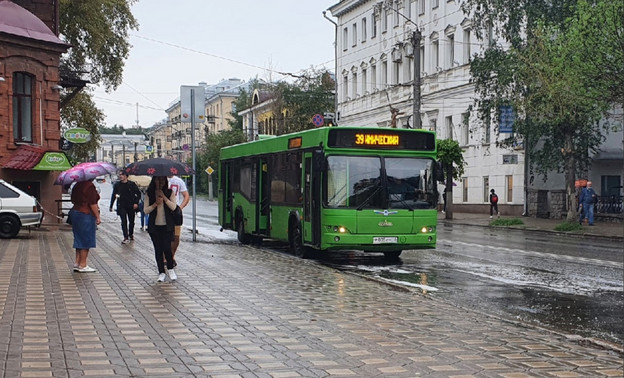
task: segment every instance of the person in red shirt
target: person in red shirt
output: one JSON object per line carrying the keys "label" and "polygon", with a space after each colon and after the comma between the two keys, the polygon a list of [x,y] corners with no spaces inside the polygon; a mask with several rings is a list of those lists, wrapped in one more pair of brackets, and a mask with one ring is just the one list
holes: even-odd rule
{"label": "person in red shirt", "polygon": [[87,259],[90,248],[96,248],[96,225],[101,224],[100,213],[98,203],[100,196],[95,186],[92,181],[83,181],[75,184],[71,192],[71,199],[73,206],[69,213],[69,217],[71,221],[74,238],[73,248],[76,248],[76,260],[74,266],[74,272],[87,273],[95,272],[95,269],[87,265]]}

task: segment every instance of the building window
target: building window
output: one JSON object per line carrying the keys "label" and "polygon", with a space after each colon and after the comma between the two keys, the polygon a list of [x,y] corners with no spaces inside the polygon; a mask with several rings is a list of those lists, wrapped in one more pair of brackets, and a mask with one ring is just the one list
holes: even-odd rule
{"label": "building window", "polygon": [[362,68],[361,86],[362,94],[365,95],[367,91],[367,69]]}
{"label": "building window", "polygon": [[446,128],[446,134],[447,139],[453,139],[453,125],[452,116],[448,116],[445,118]]}
{"label": "building window", "polygon": [[392,6],[393,6],[393,25],[394,27],[398,27],[399,25],[399,15],[398,2],[394,2]]}
{"label": "building window", "polygon": [[377,20],[375,15],[374,12],[371,16],[371,38],[375,38],[377,34]]}
{"label": "building window", "polygon": [[362,18],[361,23],[362,42],[366,41],[367,37],[367,20],[366,18]]}
{"label": "building window", "polygon": [[388,24],[388,16],[387,11],[385,8],[382,12],[382,32],[387,32]]}
{"label": "building window", "polygon": [[440,70],[439,69],[439,62],[438,58],[439,50],[439,43],[437,40],[432,42],[432,69],[436,71]]}
{"label": "building window", "polygon": [[488,117],[485,122],[484,126],[485,130],[485,144],[489,144],[491,141],[491,124],[490,117]]}
{"label": "building window", "polygon": [[358,94],[358,86],[357,88],[358,82],[358,77],[357,72],[353,72],[352,81],[352,90],[353,98],[357,98]]}
{"label": "building window", "polygon": [[425,1],[427,0],[418,0],[418,11],[419,15],[423,15],[425,12]]}
{"label": "building window", "polygon": [[34,77],[28,73],[16,72],[13,76],[13,134],[15,142],[33,142],[32,134],[33,108],[33,96]]}
{"label": "building window", "polygon": [[371,90],[374,92],[377,88],[377,84],[376,80],[377,76],[376,69],[376,65],[372,65],[371,68]]}
{"label": "building window", "polygon": [[347,50],[348,42],[348,28],[345,27],[343,30],[343,50],[345,51]]}
{"label": "building window", "polygon": [[437,126],[437,119],[431,119],[429,125],[430,126],[429,129],[430,131],[434,131],[435,133]]}
{"label": "building window", "polygon": [[394,62],[393,63],[393,79],[392,84],[395,85],[400,83],[399,73],[400,73],[401,66],[400,62],[396,61]]}
{"label": "building window", "polygon": [[352,28],[352,45],[354,48],[357,44],[357,24],[355,23],[353,23]]}
{"label": "building window", "polygon": [[502,159],[503,159],[502,163],[505,164],[518,164],[518,155],[514,154],[510,155],[503,155]]}
{"label": "building window", "polygon": [[[424,45],[421,45],[419,51],[421,67],[422,72],[423,71],[425,71],[425,49]],[[419,74],[421,73],[417,73],[415,74]]]}
{"label": "building window", "polygon": [[506,178],[506,202],[512,202],[513,198],[513,176],[511,175],[507,175]]}
{"label": "building window", "polygon": [[344,76],[343,77],[343,97],[344,101],[347,101],[348,99],[348,76],[346,75]]}
{"label": "building window", "polygon": [[447,51],[448,61],[447,63],[449,68],[453,68],[455,59],[454,54],[455,45],[454,40],[454,35],[448,35],[448,49]]}
{"label": "building window", "polygon": [[406,62],[404,66],[404,82],[412,81],[413,79],[413,65],[414,65],[413,61],[413,57],[409,56],[406,57]]}
{"label": "building window", "polygon": [[462,116],[462,144],[466,147],[469,143],[469,119],[470,113],[466,112],[467,113],[462,113],[461,118]]}
{"label": "building window", "polygon": [[439,0],[432,0],[432,9],[438,8],[439,6]]}
{"label": "building window", "polygon": [[463,35],[464,36],[463,41],[463,63],[467,64],[469,62],[471,54],[471,32],[468,28],[468,30],[464,30]]}
{"label": "building window", "polygon": [[383,90],[386,87],[388,75],[387,62],[385,61],[382,62],[381,73],[381,78],[380,83]]}
{"label": "building window", "polygon": [[487,177],[483,177],[483,202],[489,203],[489,177],[485,176]]}
{"label": "building window", "polygon": [[411,19],[412,15],[412,6],[413,0],[407,0],[406,3],[405,14],[408,19]]}
{"label": "building window", "polygon": [[463,178],[462,179],[462,201],[464,202],[468,202],[468,179],[469,178],[465,177]]}

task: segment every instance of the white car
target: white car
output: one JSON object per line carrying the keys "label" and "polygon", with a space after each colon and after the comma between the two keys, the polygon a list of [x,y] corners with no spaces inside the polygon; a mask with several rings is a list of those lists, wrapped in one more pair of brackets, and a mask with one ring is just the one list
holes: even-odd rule
{"label": "white car", "polygon": [[37,205],[35,198],[3,180],[0,178],[0,238],[4,239],[16,237],[21,227],[32,226],[39,226],[43,218],[43,213]]}

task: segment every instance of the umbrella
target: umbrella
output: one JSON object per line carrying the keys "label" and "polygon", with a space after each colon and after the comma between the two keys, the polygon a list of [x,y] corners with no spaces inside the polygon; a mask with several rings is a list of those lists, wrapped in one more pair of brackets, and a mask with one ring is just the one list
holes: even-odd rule
{"label": "umbrella", "polygon": [[131,175],[127,178],[131,181],[135,182],[138,187],[144,189],[148,187],[151,181],[151,177],[150,176],[142,175]]}
{"label": "umbrella", "polygon": [[113,164],[106,162],[87,162],[83,163],[80,163],[69,169],[60,173],[54,183],[56,185],[68,185],[75,182],[86,181],[92,180],[97,177],[103,175],[115,173],[117,169]]}
{"label": "umbrella", "polygon": [[181,175],[188,175],[193,173],[193,170],[185,164],[177,161],[163,158],[154,158],[132,163],[127,166],[124,170],[127,174],[132,175],[164,176]]}

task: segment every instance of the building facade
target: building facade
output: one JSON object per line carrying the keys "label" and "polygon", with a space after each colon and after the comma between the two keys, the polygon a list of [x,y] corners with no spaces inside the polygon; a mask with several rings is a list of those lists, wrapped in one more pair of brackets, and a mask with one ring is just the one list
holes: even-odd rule
{"label": "building facade", "polygon": [[[527,170],[522,142],[513,147],[499,147],[497,143],[509,137],[497,119],[485,124],[477,120],[473,110],[475,92],[470,80],[470,57],[483,51],[492,43],[493,33],[486,30],[484,40],[477,39],[471,21],[461,9],[461,2],[440,0],[342,0],[328,9],[337,21],[336,31],[337,107],[336,116],[338,125],[393,127],[414,127],[414,100],[418,94],[414,87],[415,79],[420,79],[419,117],[422,127],[436,132],[439,139],[453,139],[459,142],[467,165],[464,176],[453,185],[453,206],[456,211],[487,213],[489,208],[489,191],[494,188],[499,196],[499,208],[502,214],[519,215],[527,212],[535,216],[539,209],[548,209],[546,216],[559,217],[565,212],[563,177],[555,173],[545,182],[536,178]],[[622,179],[622,134],[621,130],[609,135],[605,147],[614,140],[620,144],[618,152],[597,157],[588,175],[598,192],[605,191],[599,186],[603,180],[608,187],[621,185]],[[415,68],[414,56],[419,56],[420,66]],[[420,41],[414,46],[416,32],[420,33]]]}
{"label": "building facade", "polygon": [[61,134],[59,105],[60,101],[60,87],[59,63],[61,54],[67,51],[69,46],[58,38],[58,4],[54,1],[25,1],[15,2],[3,0],[0,5],[0,177],[36,197],[46,212],[43,222],[57,222],[56,216],[57,200],[61,199],[62,188],[53,184],[59,172],[71,167],[65,155],[60,149]]}

